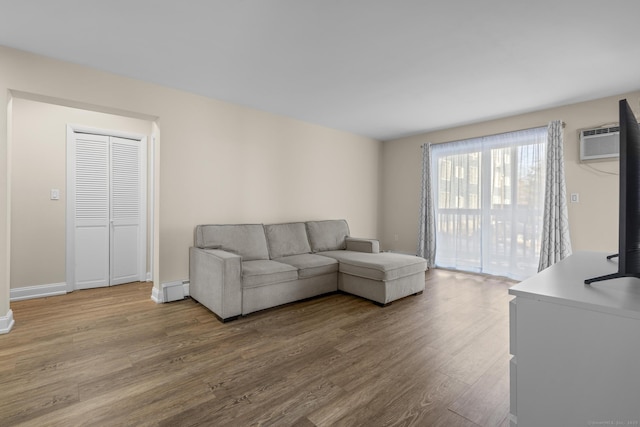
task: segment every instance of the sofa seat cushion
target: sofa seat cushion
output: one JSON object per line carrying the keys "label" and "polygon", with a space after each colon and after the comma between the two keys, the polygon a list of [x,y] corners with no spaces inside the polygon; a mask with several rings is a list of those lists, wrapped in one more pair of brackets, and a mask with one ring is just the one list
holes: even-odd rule
{"label": "sofa seat cushion", "polygon": [[375,280],[388,281],[397,279],[426,271],[426,260],[420,257],[403,254],[391,253],[366,253],[350,251],[329,251],[319,253],[319,255],[330,257],[339,261],[339,271],[346,274]]}
{"label": "sofa seat cushion", "polygon": [[270,260],[252,260],[252,261],[242,261],[242,284],[243,288],[249,288],[263,286],[283,282],[295,280],[298,278],[298,272],[296,268],[290,265]]}
{"label": "sofa seat cushion", "polygon": [[275,261],[290,265],[298,269],[298,278],[304,278],[313,277],[325,274],[333,273],[338,271],[338,261],[335,259],[318,255],[310,254],[302,254],[278,258]]}
{"label": "sofa seat cushion", "polygon": [[311,253],[311,250],[307,235],[305,223],[301,222],[289,223],[265,225],[264,227],[271,259],[275,259],[294,255]]}

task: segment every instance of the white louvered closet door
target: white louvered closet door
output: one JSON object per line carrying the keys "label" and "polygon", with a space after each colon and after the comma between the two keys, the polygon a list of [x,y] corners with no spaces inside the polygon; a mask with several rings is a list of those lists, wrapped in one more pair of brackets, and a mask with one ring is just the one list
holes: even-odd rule
{"label": "white louvered closet door", "polygon": [[109,268],[110,224],[109,201],[109,137],[100,135],[76,134],[75,145],[75,289],[82,289],[109,286],[110,278]]}
{"label": "white louvered closet door", "polygon": [[146,259],[144,209],[146,198],[144,191],[144,154],[142,141],[99,135],[75,133],[75,186],[74,289],[82,289],[114,285],[143,280]]}
{"label": "white louvered closet door", "polygon": [[140,236],[141,230],[141,199],[140,142],[122,138],[111,137],[111,229],[110,256],[111,284],[115,285],[140,280],[139,272],[141,248]]}

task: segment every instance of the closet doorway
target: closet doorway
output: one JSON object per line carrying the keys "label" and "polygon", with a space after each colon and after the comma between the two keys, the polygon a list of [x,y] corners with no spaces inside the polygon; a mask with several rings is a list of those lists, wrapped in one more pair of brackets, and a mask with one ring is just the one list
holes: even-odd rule
{"label": "closet doorway", "polygon": [[68,291],[108,286],[146,280],[147,218],[146,172],[147,152],[147,136],[127,134],[111,131],[96,130],[69,125],[67,129],[67,187],[66,270]]}

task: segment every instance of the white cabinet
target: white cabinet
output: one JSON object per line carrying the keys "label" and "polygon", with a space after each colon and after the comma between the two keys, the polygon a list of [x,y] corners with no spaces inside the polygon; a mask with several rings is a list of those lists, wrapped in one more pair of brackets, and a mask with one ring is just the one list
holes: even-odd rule
{"label": "white cabinet", "polygon": [[577,253],[531,278],[512,287],[509,292],[517,297],[510,302],[510,351],[513,356],[510,364],[511,402],[511,425],[521,427],[613,425],[622,426],[640,426],[640,279],[625,278],[585,285],[585,279],[618,271],[616,260],[606,261],[606,254],[583,252]]}

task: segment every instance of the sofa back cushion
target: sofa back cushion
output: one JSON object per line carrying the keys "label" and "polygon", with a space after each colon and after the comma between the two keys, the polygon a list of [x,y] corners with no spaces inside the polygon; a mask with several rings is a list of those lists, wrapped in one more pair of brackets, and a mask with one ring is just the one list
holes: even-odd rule
{"label": "sofa back cushion", "polygon": [[338,250],[342,250],[346,249],[346,244],[345,240],[349,235],[348,223],[344,220],[327,220],[325,221],[310,221],[306,223],[307,231],[312,252],[317,252]]}
{"label": "sofa back cushion", "polygon": [[279,258],[294,255],[309,253],[311,252],[306,230],[305,224],[301,222],[289,223],[265,225],[264,227],[271,259]]}
{"label": "sofa back cushion", "polygon": [[213,248],[225,250],[240,255],[243,261],[256,260],[269,260],[269,254],[263,224],[240,224],[238,225],[197,225],[195,232],[195,246],[201,248]]}

